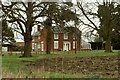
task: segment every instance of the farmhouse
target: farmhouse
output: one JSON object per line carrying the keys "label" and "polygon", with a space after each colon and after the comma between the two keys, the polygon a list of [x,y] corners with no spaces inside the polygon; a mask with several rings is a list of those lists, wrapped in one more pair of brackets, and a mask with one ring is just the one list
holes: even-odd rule
{"label": "farmhouse", "polygon": [[[67,27],[63,28],[54,26],[52,28],[51,26],[52,34],[51,38],[50,42],[51,40],[51,46],[50,44],[51,48],[51,51],[71,51],[77,49],[75,50],[80,51],[81,49],[81,32],[78,28],[72,27]],[[47,48],[46,43],[46,36],[47,38],[46,30],[47,32],[46,28],[40,29],[38,27],[38,31],[33,34],[32,49],[34,51],[46,51],[46,46]]]}

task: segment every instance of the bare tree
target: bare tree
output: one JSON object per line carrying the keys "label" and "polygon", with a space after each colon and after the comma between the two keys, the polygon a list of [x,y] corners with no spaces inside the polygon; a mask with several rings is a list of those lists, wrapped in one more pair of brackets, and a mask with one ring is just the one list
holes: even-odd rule
{"label": "bare tree", "polygon": [[[89,28],[93,29],[92,31],[96,30],[100,36],[101,37],[102,37],[105,42],[105,52],[112,52],[111,48],[111,44],[112,30],[115,26],[116,25],[115,20],[117,18],[113,17],[115,16],[114,12],[115,13],[114,9],[115,5],[114,4],[116,3],[112,2],[103,1],[103,3],[96,2],[98,3],[94,4],[94,6],[97,5],[98,7],[97,12],[93,12],[92,9],[87,8],[90,7],[91,3],[89,6],[88,3],[86,3],[87,9],[84,9],[83,4],[79,2],[78,3],[78,7],[81,11],[85,18],[90,22],[89,24],[84,22],[84,21],[80,19],[80,20],[83,24],[88,26]],[[99,19],[99,22],[98,20],[99,25],[98,25],[93,21],[97,20]]]}
{"label": "bare tree", "polygon": [[40,2],[9,2],[9,4],[2,4],[2,3],[1,1],[2,7],[2,9],[4,16],[9,23],[16,24],[17,26],[13,29],[16,31],[22,35],[23,35],[24,39],[24,44],[25,42],[24,49],[24,55],[23,53],[22,57],[31,57],[31,51],[32,47],[31,42],[32,44],[32,38],[31,34],[32,28],[34,25],[41,24],[40,20],[38,19],[43,16],[43,12],[44,12],[47,6],[47,5]]}

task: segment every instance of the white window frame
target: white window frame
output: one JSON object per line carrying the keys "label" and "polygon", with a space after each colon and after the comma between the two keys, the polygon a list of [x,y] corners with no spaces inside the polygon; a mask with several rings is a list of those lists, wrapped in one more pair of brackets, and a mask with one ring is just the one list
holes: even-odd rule
{"label": "white window frame", "polygon": [[58,41],[54,41],[54,49],[58,49],[59,43]]}
{"label": "white window frame", "polygon": [[54,33],[54,39],[58,39],[58,33]]}
{"label": "white window frame", "polygon": [[43,50],[44,52],[44,41],[41,41],[41,48],[40,46],[42,52]]}
{"label": "white window frame", "polygon": [[73,49],[75,49],[75,43],[76,45],[76,49],[77,47],[77,41],[73,41]]}
{"label": "white window frame", "polygon": [[35,49],[35,46],[33,42],[32,45],[32,49]]}
{"label": "white window frame", "polygon": [[40,49],[40,43],[38,43],[38,49]]}
{"label": "white window frame", "polygon": [[34,43],[34,48],[37,48],[37,43]]}
{"label": "white window frame", "polygon": [[64,33],[64,39],[68,39],[68,33]]}
{"label": "white window frame", "polygon": [[73,34],[73,40],[75,40],[76,36],[77,35]]}
{"label": "white window frame", "polygon": [[40,36],[37,38],[40,39]]}
{"label": "white window frame", "polygon": [[34,39],[31,40],[34,42]]}

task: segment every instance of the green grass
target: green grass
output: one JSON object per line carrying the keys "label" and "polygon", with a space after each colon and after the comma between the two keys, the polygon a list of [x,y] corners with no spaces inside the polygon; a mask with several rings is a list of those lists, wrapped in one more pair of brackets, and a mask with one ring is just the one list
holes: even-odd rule
{"label": "green grass", "polygon": [[113,50],[113,52],[111,53],[106,53],[102,50],[94,50],[96,51],[91,51],[85,52],[81,51],[83,52],[77,52],[76,54],[73,52],[67,52],[56,54],[43,54],[39,55],[38,59],[39,58],[56,58],[57,57],[62,58],[66,58],[79,57],[85,57],[89,56],[87,57],[94,56],[105,56],[114,55],[118,55],[118,50]]}
{"label": "green grass", "polygon": [[[72,78],[76,77],[76,78],[85,76],[81,74],[67,74],[54,72],[50,72],[42,71],[31,68],[31,69],[26,66],[25,63],[21,62],[23,60],[29,61],[33,61],[37,59],[50,58],[54,58],[58,57],[65,58],[80,57],[93,56],[102,56],[117,55],[118,53],[117,49],[116,51],[113,51],[113,53],[106,53],[102,50],[99,51],[95,51],[83,52],[77,52],[76,54],[73,52],[68,52],[70,53],[66,52],[57,54],[33,54],[32,53],[33,57],[27,58],[19,58],[20,54],[19,53],[11,55],[11,56],[7,54],[4,54],[4,56],[2,56],[2,60],[3,74],[4,74],[3,77],[27,77],[25,76],[34,77],[39,77],[44,78],[42,77],[51,78],[61,78],[63,77],[68,78]],[[30,72],[32,69],[32,74],[30,74]]]}

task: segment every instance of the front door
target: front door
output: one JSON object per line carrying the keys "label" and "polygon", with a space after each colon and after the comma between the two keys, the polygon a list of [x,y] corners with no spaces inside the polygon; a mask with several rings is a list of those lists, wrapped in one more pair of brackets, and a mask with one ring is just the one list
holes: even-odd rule
{"label": "front door", "polygon": [[69,51],[70,49],[70,43],[68,42],[64,42],[63,45],[63,51]]}

